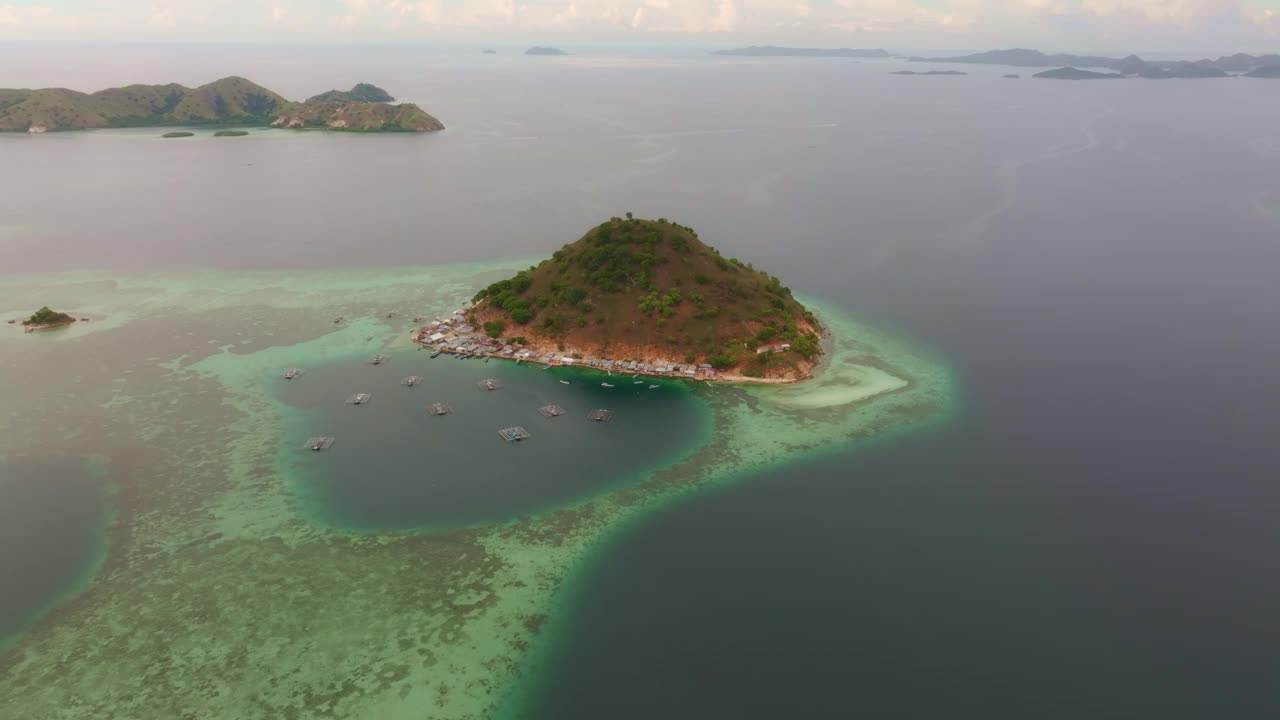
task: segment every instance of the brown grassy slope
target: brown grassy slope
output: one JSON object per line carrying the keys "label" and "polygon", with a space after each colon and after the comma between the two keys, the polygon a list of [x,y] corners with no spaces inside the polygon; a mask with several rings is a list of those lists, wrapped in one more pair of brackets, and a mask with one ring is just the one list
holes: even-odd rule
{"label": "brown grassy slope", "polygon": [[[480,292],[474,320],[479,323],[502,321],[504,337],[524,336],[536,344],[553,343],[584,354],[620,358],[710,362],[723,368],[736,367],[762,375],[773,375],[770,365],[793,365],[817,355],[817,322],[777,278],[734,259],[726,259],[699,239],[694,231],[671,222],[612,218],[530,270]],[[786,342],[802,351],[758,361],[754,347]],[[525,306],[532,317],[525,317],[520,309]]]}

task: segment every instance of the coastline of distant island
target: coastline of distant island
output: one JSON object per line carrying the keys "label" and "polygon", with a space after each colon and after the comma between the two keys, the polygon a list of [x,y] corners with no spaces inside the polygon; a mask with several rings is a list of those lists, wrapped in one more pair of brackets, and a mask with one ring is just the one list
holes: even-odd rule
{"label": "coastline of distant island", "polygon": [[[1280,78],[1280,54],[1252,55],[1242,53],[1194,61],[1149,61],[1132,54],[1122,58],[1089,55],[1051,54],[1023,48],[990,51],[961,56],[945,57],[910,57],[911,62],[982,64],[1022,67],[1058,67],[1050,73],[1040,73],[1034,76],[1051,79],[1113,79],[1131,77],[1150,79],[1203,79],[1237,77]],[[1103,73],[1083,70],[1079,68],[1102,68],[1113,72]]]}
{"label": "coastline of distant island", "polygon": [[526,55],[537,56],[566,56],[570,54],[558,48],[548,47],[536,46],[529,49],[525,52]]}
{"label": "coastline of distant island", "polygon": [[[374,85],[361,83],[347,91],[332,90],[299,102],[291,101],[244,78],[231,76],[191,89],[178,84],[154,85],[132,85],[85,93],[62,88],[26,89],[0,89],[0,131],[36,133],[100,128],[226,126],[338,130],[375,133],[386,132],[429,132],[445,129],[441,122],[412,103],[392,104],[394,97]],[[182,130],[163,134],[167,138],[189,137]],[[222,131],[221,136],[248,134],[242,130]]]}
{"label": "coastline of distant island", "polygon": [[802,48],[771,46],[752,46],[751,47],[714,51],[712,55],[751,57],[833,57],[856,58],[888,58],[893,56],[884,49],[822,48]]}
{"label": "coastline of distant island", "polygon": [[900,70],[889,73],[896,75],[919,76],[964,76],[969,74],[961,71],[947,70],[943,71],[933,70],[921,72],[909,70]]}

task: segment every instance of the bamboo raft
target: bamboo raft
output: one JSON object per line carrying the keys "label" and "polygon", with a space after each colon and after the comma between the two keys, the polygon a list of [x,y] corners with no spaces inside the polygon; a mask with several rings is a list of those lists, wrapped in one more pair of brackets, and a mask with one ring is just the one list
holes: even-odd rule
{"label": "bamboo raft", "polygon": [[543,417],[551,418],[560,416],[566,414],[566,412],[561,406],[552,404],[553,405],[547,405],[539,408],[538,411]]}
{"label": "bamboo raft", "polygon": [[590,420],[597,422],[607,422],[612,420],[614,413],[611,411],[604,409],[597,409],[590,412],[588,416]]}
{"label": "bamboo raft", "polygon": [[452,409],[447,403],[435,403],[428,408],[435,416],[444,416],[452,413]]}
{"label": "bamboo raft", "polygon": [[421,382],[422,378],[419,376],[409,376],[401,380],[401,384],[406,386],[411,387],[415,386]]}
{"label": "bamboo raft", "polygon": [[315,437],[309,439],[304,446],[304,449],[315,451],[325,450],[331,447],[334,443],[336,439],[332,437]]}
{"label": "bamboo raft", "polygon": [[530,438],[530,434],[522,427],[517,427],[504,428],[498,431],[499,435],[505,440],[509,442],[517,442]]}
{"label": "bamboo raft", "polygon": [[367,404],[371,399],[371,394],[367,393],[356,393],[347,398],[347,404],[356,405],[360,405]]}
{"label": "bamboo raft", "polygon": [[476,383],[481,390],[492,391],[502,388],[502,383],[495,379],[489,378]]}

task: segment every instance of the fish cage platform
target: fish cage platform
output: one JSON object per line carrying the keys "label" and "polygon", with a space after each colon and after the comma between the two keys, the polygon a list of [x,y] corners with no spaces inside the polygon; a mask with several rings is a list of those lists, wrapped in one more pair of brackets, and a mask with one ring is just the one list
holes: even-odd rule
{"label": "fish cage platform", "polygon": [[356,405],[360,405],[367,404],[371,399],[371,394],[367,393],[356,393],[347,398],[347,404]]}
{"label": "fish cage platform", "polygon": [[561,406],[552,404],[553,405],[547,405],[539,408],[538,411],[542,416],[547,418],[556,417],[566,414],[566,411]]}
{"label": "fish cage platform", "polygon": [[607,422],[613,420],[614,413],[611,411],[603,409],[596,409],[589,413],[588,418],[593,421],[600,422]]}
{"label": "fish cage platform", "polygon": [[401,384],[410,387],[416,386],[418,384],[423,380],[420,376],[409,376],[402,379]]}
{"label": "fish cage platform", "polygon": [[530,438],[530,434],[522,427],[512,427],[499,430],[498,433],[503,439],[509,442],[517,442]]}
{"label": "fish cage platform", "polygon": [[284,379],[293,379],[303,374],[304,370],[297,368],[293,368],[286,370],[283,374]]}
{"label": "fish cage platform", "polygon": [[336,439],[332,437],[315,437],[309,439],[304,446],[304,449],[315,451],[325,450],[330,448],[334,443]]}
{"label": "fish cage platform", "polygon": [[477,385],[481,390],[490,391],[496,390],[502,388],[502,383],[495,379],[490,378],[478,382]]}
{"label": "fish cage platform", "polygon": [[453,412],[452,407],[445,403],[436,403],[428,407],[431,413],[437,416],[442,416],[450,414]]}
{"label": "fish cage platform", "polygon": [[378,354],[373,357],[368,361],[370,364],[377,365],[383,364],[389,362],[389,358],[383,355]]}

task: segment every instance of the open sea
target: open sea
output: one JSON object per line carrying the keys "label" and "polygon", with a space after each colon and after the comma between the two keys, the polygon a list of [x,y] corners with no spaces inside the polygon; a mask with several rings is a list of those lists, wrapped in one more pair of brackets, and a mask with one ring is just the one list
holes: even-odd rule
{"label": "open sea", "polygon": [[[0,324],[0,709],[34,692],[18,671],[96,676],[139,626],[181,637],[233,617],[212,598],[171,611],[180,591],[155,587],[128,617],[105,614],[105,583],[180,557],[187,579],[215,560],[244,571],[217,580],[227,598],[275,582],[293,633],[253,639],[277,659],[339,662],[308,640],[336,627],[305,616],[385,592],[400,608],[485,607],[488,590],[459,573],[446,600],[401,591],[413,559],[378,577],[372,545],[437,528],[458,544],[414,546],[415,557],[498,557],[493,540],[472,543],[466,529],[527,518],[611,491],[709,444],[724,395],[675,382],[604,389],[593,375],[416,353],[405,341],[412,315],[456,309],[477,288],[548,254],[614,214],[675,218],[726,254],[768,269],[801,295],[928,349],[955,378],[955,409],[942,421],[874,443],[778,457],[736,483],[674,501],[606,538],[559,583],[531,573],[506,587],[555,586],[556,618],[536,638],[543,663],[505,714],[540,720],[831,717],[924,718],[1277,718],[1280,710],[1280,86],[1264,79],[1054,82],[997,66],[965,66],[966,77],[891,76],[899,64],[821,59],[752,60],[670,51],[582,51],[571,57],[479,56],[479,48],[0,47],[4,86],[65,85],[82,91],[135,82],[197,84],[236,73],[293,98],[368,80],[438,116],[449,130],[425,136],[255,132],[244,138],[161,140],[153,128],[0,137],[0,321],[50,304],[92,316],[82,327],[30,336]],[[328,599],[287,584],[306,564],[265,564],[230,538],[257,532],[282,554],[312,533],[336,530],[371,539]],[[267,698],[235,697],[239,657],[228,649],[222,675],[177,693],[199,717],[272,717]],[[47,674],[40,690],[62,717],[177,717],[120,709],[104,681],[101,696]],[[318,690],[296,717],[360,717]],[[256,495],[218,504],[225,473],[253,479]],[[388,620],[352,613],[341,632],[367,640]],[[504,445],[494,431],[518,423],[533,433],[528,444]],[[401,715],[367,708],[365,717],[437,717],[426,702]],[[332,452],[300,452],[304,439],[337,436]],[[101,632],[100,651],[70,652],[78,636]],[[618,419],[595,425],[580,416],[607,403]],[[556,401],[573,417],[542,419],[533,410]],[[173,546],[137,540],[170,525]],[[442,400],[457,412],[437,419],[423,409]],[[277,372],[297,365],[308,372],[286,385]],[[372,392],[369,406],[342,403],[353,392]],[[500,378],[502,391],[477,390],[483,377]],[[213,528],[178,542],[182,525]],[[363,362],[377,351],[393,357],[384,367]],[[237,623],[263,608],[235,607]],[[443,674],[456,658],[430,657]]]}

